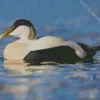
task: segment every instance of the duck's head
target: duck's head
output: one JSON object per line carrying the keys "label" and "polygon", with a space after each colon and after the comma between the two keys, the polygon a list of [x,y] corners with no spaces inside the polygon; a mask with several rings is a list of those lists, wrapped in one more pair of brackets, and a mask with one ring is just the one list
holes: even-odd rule
{"label": "duck's head", "polygon": [[18,19],[20,20],[16,20],[14,24],[4,33],[1,35],[0,34],[0,38],[4,38],[9,36],[18,37],[21,39],[27,39],[32,40],[36,38],[36,31],[34,27],[30,21],[23,19]]}

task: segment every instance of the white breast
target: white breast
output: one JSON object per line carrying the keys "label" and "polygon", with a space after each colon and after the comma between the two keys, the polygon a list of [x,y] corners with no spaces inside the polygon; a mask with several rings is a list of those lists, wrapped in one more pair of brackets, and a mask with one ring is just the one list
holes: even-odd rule
{"label": "white breast", "polygon": [[27,44],[21,43],[19,42],[16,42],[8,44],[6,48],[4,50],[4,58],[10,60],[17,60],[22,59],[26,56],[27,52],[27,46],[28,48]]}

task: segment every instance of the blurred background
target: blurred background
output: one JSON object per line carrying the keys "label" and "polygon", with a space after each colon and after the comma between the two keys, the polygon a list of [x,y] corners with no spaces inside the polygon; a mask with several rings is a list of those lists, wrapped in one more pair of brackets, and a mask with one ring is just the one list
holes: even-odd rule
{"label": "blurred background", "polygon": [[[64,38],[67,40],[71,40],[77,42],[81,42],[92,45],[100,44],[100,21],[98,21],[100,16],[100,8],[99,3],[100,5],[100,0],[59,0],[8,0],[10,1],[5,0],[1,0],[0,7],[0,33],[4,32],[8,28],[15,22],[15,20],[23,18],[27,19],[31,21],[35,27],[37,31],[37,35],[40,36],[48,35],[59,36]],[[89,7],[87,9],[83,4],[82,6],[82,2],[86,5]],[[92,16],[94,12],[96,16]],[[95,18],[98,17],[98,20]],[[87,10],[90,9],[91,11]]]}

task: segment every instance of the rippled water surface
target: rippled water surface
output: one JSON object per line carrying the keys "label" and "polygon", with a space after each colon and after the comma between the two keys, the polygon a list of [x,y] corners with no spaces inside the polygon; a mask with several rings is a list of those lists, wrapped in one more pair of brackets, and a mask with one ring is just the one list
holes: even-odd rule
{"label": "rippled water surface", "polygon": [[[33,66],[26,66],[28,65],[22,62],[24,61],[7,61],[4,63],[2,59],[0,62],[0,100],[100,100],[100,62],[96,62],[93,64],[78,64],[80,63],[73,65],[74,64],[64,65],[51,65]],[[99,59],[100,57],[100,53],[96,53],[98,54],[94,57],[97,59]]]}

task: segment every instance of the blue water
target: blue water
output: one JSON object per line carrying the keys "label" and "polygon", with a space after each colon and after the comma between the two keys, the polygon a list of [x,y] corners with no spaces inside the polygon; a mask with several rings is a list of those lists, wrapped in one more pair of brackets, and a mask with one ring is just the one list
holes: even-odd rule
{"label": "blue water", "polygon": [[[82,64],[78,63],[73,65],[74,64],[56,65],[51,65],[33,66],[27,66],[27,64],[21,63],[16,62],[16,63],[11,62],[6,64],[5,65],[2,59],[0,61],[0,100],[100,100],[100,61],[99,63],[100,56],[100,52],[99,52],[95,55],[95,59],[99,60],[93,64]],[[5,46],[1,44],[0,50],[1,52],[1,57],[4,47]],[[2,40],[1,43],[2,43],[6,44],[7,42]]]}

